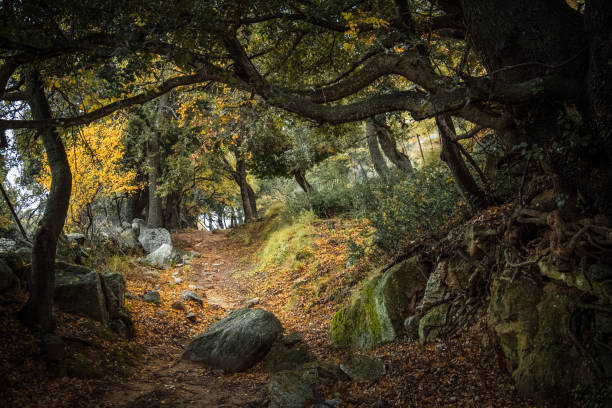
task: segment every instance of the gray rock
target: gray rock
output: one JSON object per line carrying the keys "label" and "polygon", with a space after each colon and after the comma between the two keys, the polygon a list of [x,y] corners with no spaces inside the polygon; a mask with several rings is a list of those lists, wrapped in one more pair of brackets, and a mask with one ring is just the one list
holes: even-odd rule
{"label": "gray rock", "polygon": [[244,309],[235,310],[223,319],[211,325],[206,331],[195,337],[185,350],[181,358],[203,363],[214,368],[220,368],[229,372],[244,371],[263,359],[283,331],[280,321],[273,314],[261,309]]}
{"label": "gray rock", "polygon": [[448,267],[448,260],[443,260],[438,263],[435,270],[429,276],[421,303],[417,306],[417,310],[426,310],[433,305],[438,304],[444,300],[447,290],[444,282],[446,278]]}
{"label": "gray rock", "polygon": [[303,408],[314,401],[314,390],[318,381],[317,369],[313,367],[302,367],[301,369],[289,371],[280,371],[272,375],[269,386],[270,398],[270,408]]}
{"label": "gray rock", "polygon": [[191,322],[194,323],[196,322],[196,315],[192,312],[188,312],[186,316],[186,319]]}
{"label": "gray rock", "polygon": [[8,265],[4,260],[0,259],[0,293],[12,291],[19,288],[20,284],[19,283],[19,279]]}
{"label": "gray rock", "polygon": [[309,357],[308,348],[306,344],[302,342],[299,333],[292,333],[291,335],[285,336],[274,344],[263,361],[262,366],[267,372],[275,372],[285,370],[292,370],[309,361]]}
{"label": "gray rock", "polygon": [[377,379],[384,375],[386,371],[384,363],[380,359],[368,357],[369,356],[355,354],[355,355],[346,356],[341,361],[340,367],[344,373],[345,373],[353,380],[365,380],[372,381]]}
{"label": "gray rock", "polygon": [[121,231],[119,235],[119,242],[122,247],[133,250],[137,249],[141,246],[138,241],[137,236],[132,229],[126,229]]}
{"label": "gray rock", "polygon": [[183,282],[183,279],[178,277],[174,277],[173,280],[175,284],[179,284]]}
{"label": "gray rock", "polygon": [[85,241],[85,235],[80,233],[68,233],[70,234],[66,234],[66,239],[67,237],[68,241],[73,242],[79,245],[84,245]]}
{"label": "gray rock", "polygon": [[157,248],[146,257],[146,261],[151,265],[159,268],[166,269],[172,266],[172,246],[168,244],[163,244]]}
{"label": "gray rock", "polygon": [[411,340],[415,340],[419,338],[418,330],[419,328],[419,323],[421,316],[419,315],[414,315],[407,318],[404,323],[405,331],[407,337]]}
{"label": "gray rock", "polygon": [[180,249],[173,249],[171,257],[171,262],[175,264],[183,264],[184,262],[184,251]]}
{"label": "gray rock", "polygon": [[125,289],[126,287],[125,280],[121,274],[113,272],[109,273],[101,274],[102,283],[102,287],[105,295],[108,312],[111,319],[119,318],[119,312],[125,307]]}
{"label": "gray rock", "polygon": [[181,294],[181,298],[184,300],[196,302],[197,303],[201,306],[203,305],[203,301],[200,296],[196,295],[198,294],[188,289],[185,289]]}
{"label": "gray rock", "polygon": [[258,304],[260,300],[258,297],[250,299],[246,304],[246,307],[249,308],[251,308]]}
{"label": "gray rock", "polygon": [[131,227],[135,235],[138,236],[140,235],[141,228],[146,228],[146,222],[143,220],[138,218],[134,218],[131,223]]}
{"label": "gray rock", "polygon": [[66,312],[92,319],[107,324],[109,317],[106,300],[102,286],[102,282],[99,274],[85,267],[81,266],[73,265],[62,262],[56,262],[54,301],[55,305]]}
{"label": "gray rock", "polygon": [[157,305],[161,305],[161,297],[158,291],[157,290],[153,290],[148,292],[144,294],[143,299],[144,302],[153,303]]}
{"label": "gray rock", "polygon": [[601,282],[612,279],[612,266],[608,265],[600,264],[594,264],[589,267],[589,272],[593,281],[597,282]]}
{"label": "gray rock", "polygon": [[449,311],[449,304],[441,304],[431,308],[420,320],[418,332],[419,336],[419,339],[422,343],[435,341],[443,332],[447,319],[447,315]]}
{"label": "gray rock", "polygon": [[139,232],[138,240],[142,246],[145,251],[150,254],[163,245],[166,244],[172,247],[172,243],[170,234],[167,229],[161,228],[144,228],[140,228],[140,234]]}

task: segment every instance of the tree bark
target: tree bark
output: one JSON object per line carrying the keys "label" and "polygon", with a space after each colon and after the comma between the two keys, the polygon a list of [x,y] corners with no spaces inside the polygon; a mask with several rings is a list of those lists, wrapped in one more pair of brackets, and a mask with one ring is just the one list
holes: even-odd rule
{"label": "tree bark", "polygon": [[[29,278],[30,298],[20,312],[20,316],[23,322],[29,326],[47,332],[54,331],[55,325],[53,314],[53,303],[55,280],[55,262],[57,242],[64,225],[68,210],[72,184],[72,177],[70,168],[63,143],[56,128],[48,128],[40,132],[51,172],[52,181],[43,216],[40,222],[34,238],[32,253],[32,265]],[[38,71],[28,73],[28,96],[32,115],[35,120],[52,119],[52,114]]]}
{"label": "tree bark", "polygon": [[158,228],[163,226],[163,217],[162,200],[158,193],[158,189],[160,173],[160,134],[163,123],[163,109],[168,100],[168,94],[164,94],[159,99],[157,117],[155,129],[151,129],[149,136],[147,157],[149,176],[149,204],[147,222],[147,226],[153,228]]}
{"label": "tree bark", "polygon": [[440,134],[441,150],[441,158],[448,166],[452,174],[459,189],[470,204],[477,209],[481,209],[490,204],[490,200],[482,189],[478,185],[472,176],[461,155],[461,151],[454,141],[456,136],[454,125],[450,116],[446,115],[436,117],[436,123]]}
{"label": "tree bark", "polygon": [[165,229],[171,230],[175,230],[180,228],[181,216],[180,212],[181,204],[181,198],[179,193],[174,192],[167,195],[163,209],[163,225]]}
{"label": "tree bark", "polygon": [[254,193],[248,183],[247,180],[246,164],[243,156],[238,151],[234,151],[236,161],[235,180],[240,189],[241,196],[243,207],[245,222],[250,222],[256,218],[256,209],[255,204],[251,202],[252,198],[254,201]]}
{"label": "tree bark", "polygon": [[302,170],[294,170],[293,174],[295,179],[298,184],[306,194],[310,194],[312,191],[312,187],[305,177],[305,172]]}
{"label": "tree bark", "polygon": [[409,157],[398,150],[395,139],[391,136],[391,131],[385,124],[377,122],[376,119],[374,121],[377,133],[379,143],[385,156],[401,171],[407,174],[413,174],[413,168]]}
{"label": "tree bark", "polygon": [[373,165],[376,172],[381,178],[386,179],[388,175],[388,169],[384,159],[378,145],[377,128],[373,118],[368,118],[366,121],[366,137],[368,148]]}

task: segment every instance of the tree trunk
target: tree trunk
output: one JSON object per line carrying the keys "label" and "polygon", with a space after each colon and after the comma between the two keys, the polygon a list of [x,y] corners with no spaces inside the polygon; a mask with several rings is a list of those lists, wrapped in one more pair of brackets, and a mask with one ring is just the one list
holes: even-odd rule
{"label": "tree trunk", "polygon": [[256,196],[254,191],[250,184],[249,185],[247,181],[246,183],[246,176],[245,179],[247,190],[249,197],[249,203],[251,207],[251,214],[252,212],[254,218],[258,217],[257,213]]}
{"label": "tree trunk", "polygon": [[135,218],[143,218],[148,204],[148,187],[145,188],[129,195],[127,198],[126,207],[126,214],[127,222],[131,222]]}
{"label": "tree trunk", "polygon": [[305,172],[302,170],[294,170],[293,174],[295,179],[298,184],[306,194],[310,194],[312,191],[312,187],[305,177]]}
{"label": "tree trunk", "polygon": [[165,229],[171,230],[175,230],[180,228],[180,222],[181,218],[180,214],[181,198],[179,193],[174,192],[169,194],[168,194],[165,200],[165,205],[163,209],[163,225]]}
{"label": "tree trunk", "polygon": [[[64,225],[68,210],[71,192],[72,176],[63,143],[57,130],[49,128],[42,131],[41,135],[51,172],[52,181],[44,213],[34,238],[32,253],[32,265],[29,278],[30,298],[20,312],[20,316],[23,322],[30,326],[46,332],[54,331],[55,325],[53,314],[53,303],[55,280],[55,262],[57,242]],[[33,118],[38,121],[52,118],[51,110],[38,72],[30,72],[28,76],[28,96]]]}
{"label": "tree trunk", "polygon": [[391,130],[383,123],[378,123],[375,118],[374,122],[379,142],[383,152],[388,159],[401,171],[407,174],[413,174],[413,168],[409,157],[398,150],[396,143],[391,134]]}
{"label": "tree trunk", "polygon": [[163,219],[162,200],[158,193],[158,187],[160,174],[160,146],[159,142],[160,134],[163,123],[163,109],[168,100],[168,94],[164,94],[159,99],[157,117],[155,129],[151,129],[149,136],[147,157],[149,176],[149,204],[147,222],[147,226],[153,228],[163,227]]}
{"label": "tree trunk", "polygon": [[436,116],[436,122],[440,134],[441,150],[441,158],[448,166],[459,189],[469,203],[474,207],[478,209],[484,208],[490,204],[490,200],[482,189],[478,185],[472,176],[461,155],[460,149],[455,143],[456,135],[454,125],[450,116]]}
{"label": "tree trunk", "polygon": [[247,222],[254,220],[256,216],[256,209],[254,212],[254,203],[251,202],[252,197],[254,200],[254,193],[248,184],[247,179],[246,164],[244,158],[238,151],[234,151],[236,162],[235,179],[240,189],[241,196],[245,220]]}
{"label": "tree trunk", "polygon": [[368,148],[373,165],[376,172],[383,179],[387,178],[388,174],[388,169],[384,159],[378,145],[377,130],[376,125],[373,118],[368,118],[366,121],[366,137]]}

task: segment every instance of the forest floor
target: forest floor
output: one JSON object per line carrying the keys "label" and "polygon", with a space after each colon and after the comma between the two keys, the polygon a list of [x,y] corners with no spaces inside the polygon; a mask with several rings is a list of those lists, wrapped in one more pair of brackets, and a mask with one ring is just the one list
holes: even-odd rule
{"label": "forest floor", "polygon": [[[312,270],[302,265],[293,271],[257,269],[255,254],[262,244],[254,241],[247,245],[240,235],[224,232],[185,231],[172,236],[175,247],[201,253],[191,264],[162,271],[151,269],[135,262],[126,266],[127,292],[126,305],[135,323],[135,338],[122,344],[138,356],[137,362],[127,365],[114,363],[112,374],[89,380],[62,379],[52,380],[37,375],[23,376],[23,395],[12,400],[11,406],[91,406],[132,408],[145,407],[266,407],[269,402],[268,389],[269,375],[259,364],[243,373],[227,374],[180,359],[183,349],[191,339],[234,308],[244,306],[249,299],[259,297],[258,305],[275,314],[283,324],[286,333],[298,331],[308,345],[313,360],[339,361],[346,352],[328,346],[328,324],[337,309],[337,293],[348,296],[346,288],[333,287],[335,282],[345,282],[344,268],[323,288],[317,288],[317,301],[309,301],[313,293],[307,281],[312,279]],[[365,383],[344,382],[318,390],[321,400],[337,397],[344,401],[340,407],[529,407],[530,403],[519,399],[507,373],[500,368],[498,358],[482,347],[483,329],[477,326],[457,337],[438,344],[422,345],[402,339],[365,354],[383,359],[388,373],[378,381]],[[325,263],[346,264],[346,237],[328,221],[315,224],[311,258],[317,259],[316,275],[330,273],[333,268]],[[188,287],[203,295],[204,305],[183,301],[186,310],[175,310],[172,305]],[[79,331],[83,324],[82,319],[72,319],[64,315],[59,331],[66,330]],[[143,293],[157,288],[163,301],[160,306],[142,302]],[[21,341],[18,352],[34,354],[31,342]],[[185,319],[188,312],[196,314],[195,323]],[[16,337],[27,335],[14,328]],[[183,280],[176,285],[175,277]]]}

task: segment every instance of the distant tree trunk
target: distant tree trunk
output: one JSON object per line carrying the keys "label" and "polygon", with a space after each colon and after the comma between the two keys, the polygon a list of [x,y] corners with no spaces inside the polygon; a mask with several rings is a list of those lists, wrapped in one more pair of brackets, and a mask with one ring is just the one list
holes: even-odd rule
{"label": "distant tree trunk", "polygon": [[234,151],[236,161],[235,180],[240,189],[241,196],[243,207],[245,222],[253,221],[256,217],[256,211],[255,204],[250,201],[254,198],[254,193],[248,183],[247,180],[246,164],[243,156],[238,151]]}
{"label": "distant tree trunk", "polygon": [[305,177],[305,173],[303,170],[299,169],[293,172],[295,180],[305,193],[308,194],[312,191],[312,187]]}
{"label": "distant tree trunk", "polygon": [[385,155],[399,170],[407,174],[413,174],[413,168],[409,157],[397,149],[396,141],[392,138],[390,129],[383,123],[378,122],[374,120],[379,143]]}
{"label": "distant tree trunk", "polygon": [[163,109],[168,100],[168,94],[164,94],[159,99],[157,117],[155,129],[151,129],[149,136],[147,157],[149,176],[149,204],[147,222],[147,226],[154,228],[163,227],[163,219],[162,200],[158,193],[158,188],[160,173],[160,146],[159,142],[160,134],[163,122]]}
{"label": "distant tree trunk", "polygon": [[165,201],[165,205],[163,209],[163,224],[164,228],[171,230],[175,230],[180,228],[180,223],[181,217],[180,213],[181,199],[179,193],[174,192],[169,194],[168,194]]}
{"label": "distant tree trunk", "polygon": [[459,147],[455,144],[456,134],[452,118],[447,115],[436,117],[436,122],[440,134],[441,150],[441,158],[448,166],[452,174],[459,189],[466,198],[469,203],[476,208],[481,209],[490,204],[490,200],[482,189],[477,184],[471,174],[462,157]]}
{"label": "distant tree trunk", "polygon": [[246,183],[246,184],[249,197],[249,203],[251,207],[251,213],[253,214],[254,218],[258,217],[257,213],[256,196],[254,191],[250,184]]}
{"label": "distant tree trunk", "polygon": [[231,208],[230,209],[230,228],[234,228],[237,226],[237,222],[235,212],[233,207]]}
{"label": "distant tree trunk", "polygon": [[377,131],[376,125],[373,118],[368,118],[366,121],[366,137],[368,148],[370,155],[372,161],[376,172],[381,178],[387,178],[388,174],[388,169],[383,156],[379,148],[378,142]]}
{"label": "distant tree trunk", "polygon": [[[29,278],[30,298],[20,312],[20,317],[24,323],[31,327],[47,332],[53,331],[55,327],[53,315],[53,303],[55,280],[55,262],[57,242],[63,228],[68,211],[71,192],[72,175],[63,144],[57,129],[51,128],[42,131],[41,136],[51,172],[51,185],[43,216],[40,222],[34,238],[32,253],[32,265]],[[51,110],[38,72],[32,72],[27,75],[28,85],[28,97],[33,119],[38,120],[43,120],[52,118]]]}

